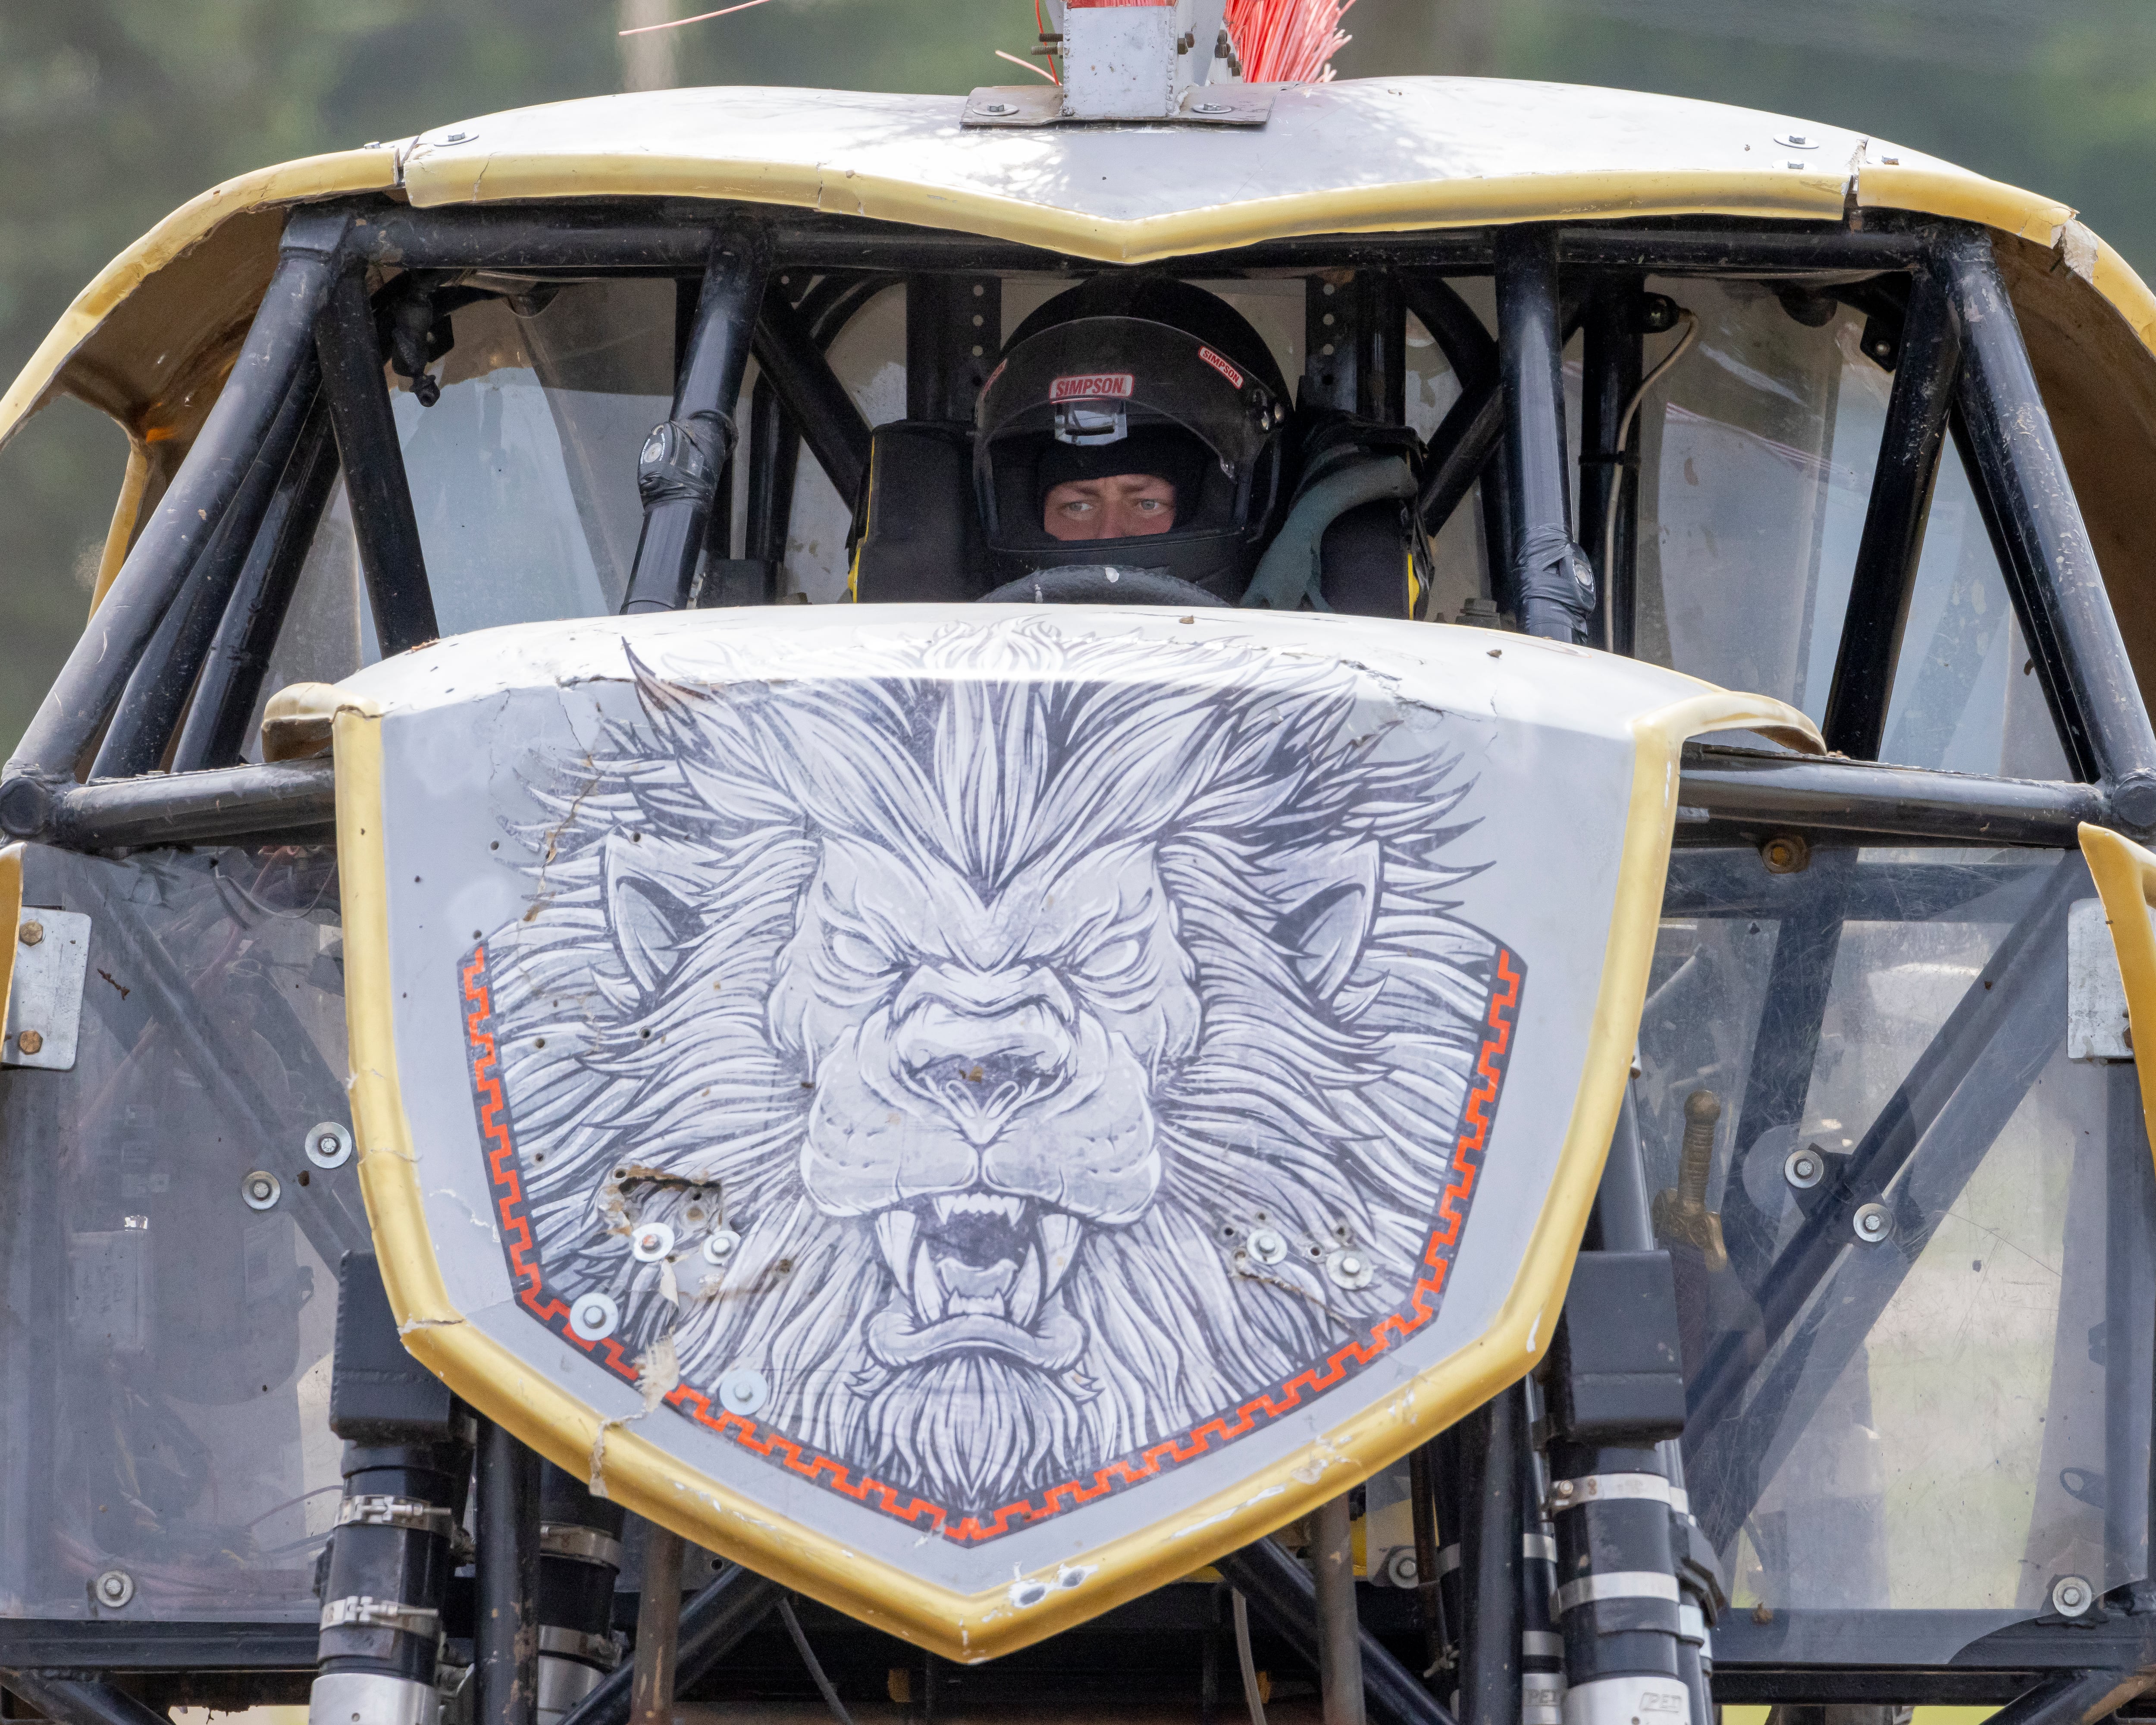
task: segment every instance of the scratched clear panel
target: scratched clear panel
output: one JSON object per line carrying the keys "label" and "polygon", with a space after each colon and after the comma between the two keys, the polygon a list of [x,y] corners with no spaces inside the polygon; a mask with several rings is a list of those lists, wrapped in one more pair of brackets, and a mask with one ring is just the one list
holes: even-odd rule
{"label": "scratched clear panel", "polygon": [[[2151,1315],[2156,1309],[2156,1186],[2132,1066],[2068,1060],[2065,1044],[2067,910],[2093,894],[2079,855],[2048,851],[1818,846],[1800,873],[1771,875],[1751,848],[1681,849],[1674,860],[1641,1039],[1640,1108],[1657,1234],[1675,1262],[1691,1416],[1685,1450],[1691,1503],[1748,1607],[1804,1615],[1926,1609],[2030,1615],[2071,1574],[2107,1590],[2147,1574]],[[1688,1107],[1693,1130],[1712,1134],[1710,1178],[1695,1190],[1681,1167]]]}
{"label": "scratched clear panel", "polygon": [[[89,918],[89,963],[74,1065],[66,1070],[0,1067],[0,1614],[35,1619],[308,1620],[318,1609],[311,1579],[339,1498],[339,1445],[326,1426],[338,1259],[369,1240],[354,1168],[312,1167],[304,1152],[311,1126],[346,1118],[341,949],[333,854],[327,847],[146,853],[118,862],[31,847],[25,860],[26,916],[61,909]],[[91,1581],[112,1569],[133,1580],[133,1600],[116,1612],[90,1604]],[[260,1170],[275,1177],[275,1201],[257,1209],[243,1199],[243,1178]]]}

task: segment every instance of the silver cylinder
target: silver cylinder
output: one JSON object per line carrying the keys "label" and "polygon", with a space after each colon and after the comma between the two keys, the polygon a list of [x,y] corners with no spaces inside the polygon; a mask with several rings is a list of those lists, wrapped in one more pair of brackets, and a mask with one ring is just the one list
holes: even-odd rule
{"label": "silver cylinder", "polygon": [[1563,1701],[1563,1725],[1686,1725],[1691,1712],[1690,1695],[1681,1681],[1673,1676],[1625,1675],[1599,1679],[1568,1688]]}
{"label": "silver cylinder", "polygon": [[[582,1661],[542,1653],[538,1656],[536,1703],[536,1725],[559,1725],[559,1722],[603,1681],[603,1673]],[[311,1720],[310,1725],[321,1725],[321,1722]]]}
{"label": "silver cylinder", "polygon": [[439,1725],[439,1695],[434,1686],[380,1672],[346,1671],[318,1675],[311,1691],[308,1725]]}

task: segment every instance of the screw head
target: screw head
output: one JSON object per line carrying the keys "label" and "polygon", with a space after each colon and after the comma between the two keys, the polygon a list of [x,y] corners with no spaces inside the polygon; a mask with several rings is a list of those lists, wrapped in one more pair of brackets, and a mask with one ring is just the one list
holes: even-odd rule
{"label": "screw head", "polygon": [[2051,1599],[2054,1610],[2060,1615],[2070,1618],[2081,1616],[2088,1611],[2094,1603],[2095,1594],[2092,1586],[2087,1579],[2077,1575],[2066,1575],[2056,1580],[2051,1590]]}
{"label": "screw head", "polygon": [[26,946],[36,946],[41,942],[44,936],[44,929],[42,922],[35,920],[28,920],[21,923],[18,928],[18,938],[21,943]]}
{"label": "screw head", "polygon": [[136,1589],[131,1576],[124,1571],[116,1568],[105,1570],[95,1577],[90,1584],[91,1598],[96,1604],[115,1609],[125,1607],[132,1600]]}
{"label": "screw head", "polygon": [[998,117],[1008,116],[1017,112],[1015,105],[1002,102],[988,102],[979,105],[978,111],[984,116]]}
{"label": "screw head", "polygon": [[1228,105],[1213,102],[1199,102],[1192,105],[1191,112],[1195,115],[1211,117],[1228,115],[1234,110]]}
{"label": "screw head", "polygon": [[472,141],[477,136],[476,131],[460,130],[446,134],[444,141],[448,144],[459,144]]}
{"label": "screw head", "polygon": [[1887,1238],[1892,1230],[1892,1219],[1886,1205],[1872,1201],[1859,1207],[1851,1218],[1852,1229],[1858,1239],[1866,1244],[1878,1243]]}
{"label": "screw head", "polygon": [[640,1225],[631,1235],[632,1255],[639,1262],[651,1263],[664,1260],[672,1253],[675,1242],[674,1232],[670,1226],[662,1222],[654,1222]]}
{"label": "screw head", "polygon": [[44,1040],[39,1031],[33,1029],[20,1031],[16,1038],[19,1052],[24,1055],[34,1055],[41,1051]]}
{"label": "screw head", "polygon": [[1792,875],[1804,871],[1809,865],[1809,845],[1800,834],[1784,834],[1769,837],[1760,847],[1762,860],[1768,872],[1776,875]]}
{"label": "screw head", "polygon": [[1409,1546],[1394,1548],[1385,1563],[1384,1572],[1388,1579],[1397,1588],[1411,1588],[1417,1584],[1419,1572],[1414,1549]]}
{"label": "screw head", "polygon": [[1578,1487],[1573,1481],[1567,1479],[1555,1481],[1553,1486],[1553,1496],[1560,1500],[1569,1500],[1576,1495]]}
{"label": "screw head", "polygon": [[720,1401],[727,1412],[747,1417],[758,1412],[769,1397],[769,1384],[763,1373],[751,1368],[736,1368],[721,1375],[718,1386]]}
{"label": "screw head", "polygon": [[1256,1262],[1268,1266],[1279,1264],[1287,1255],[1287,1244],[1284,1237],[1275,1230],[1262,1228],[1255,1230],[1249,1235],[1246,1245],[1250,1256]]}
{"label": "screw head", "polygon": [[1826,1164],[1825,1154],[1814,1147],[1804,1146],[1790,1152],[1784,1162],[1784,1172],[1788,1185],[1799,1190],[1809,1190],[1819,1185],[1825,1177]]}
{"label": "screw head", "polygon": [[1786,147],[1799,150],[1809,150],[1819,147],[1819,140],[1807,134],[1792,132],[1777,136],[1774,141]]}
{"label": "screw head", "polygon": [[308,1130],[303,1149],[309,1161],[319,1168],[335,1169],[349,1161],[354,1151],[354,1138],[349,1128],[337,1122],[321,1122]]}
{"label": "screw head", "polygon": [[702,1255],[707,1263],[718,1266],[726,1261],[739,1246],[741,1235],[731,1227],[720,1226],[712,1230],[703,1242]]}
{"label": "screw head", "polygon": [[612,1335],[619,1321],[619,1307],[611,1296],[593,1290],[580,1296],[572,1303],[569,1324],[573,1333],[583,1340],[596,1343]]}
{"label": "screw head", "polygon": [[1358,1290],[1368,1286],[1374,1278],[1375,1268],[1368,1252],[1359,1248],[1347,1247],[1331,1254],[1326,1264],[1327,1276],[1336,1285],[1348,1290]]}
{"label": "screw head", "polygon": [[244,1175],[240,1183],[240,1194],[246,1207],[257,1211],[268,1211],[275,1206],[281,1194],[281,1183],[275,1175],[265,1170],[257,1169]]}

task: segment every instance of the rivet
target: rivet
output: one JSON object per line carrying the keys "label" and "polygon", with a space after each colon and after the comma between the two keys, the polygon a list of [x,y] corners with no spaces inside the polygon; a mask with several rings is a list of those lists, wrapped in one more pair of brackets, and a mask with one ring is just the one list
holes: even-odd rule
{"label": "rivet", "polygon": [[40,1032],[33,1029],[19,1031],[17,1039],[18,1050],[23,1055],[35,1055],[43,1049],[44,1039]]}
{"label": "rivet", "polygon": [[1247,1245],[1250,1255],[1261,1265],[1273,1265],[1282,1261],[1287,1255],[1287,1245],[1284,1237],[1276,1230],[1270,1229],[1258,1229],[1250,1235]]}
{"label": "rivet", "polygon": [[670,1255],[674,1247],[675,1237],[672,1227],[662,1222],[654,1222],[641,1225],[632,1236],[632,1255],[638,1261],[647,1263],[660,1261]]}
{"label": "rivet", "polygon": [[737,1368],[724,1373],[718,1383],[719,1399],[726,1411],[742,1416],[751,1416],[761,1409],[769,1396],[768,1381],[762,1373],[752,1368]]}
{"label": "rivet", "polygon": [[304,1146],[305,1156],[315,1166],[326,1169],[334,1169],[345,1164],[353,1154],[354,1141],[350,1130],[339,1122],[323,1122],[309,1129]]}
{"label": "rivet", "polygon": [[706,1262],[715,1265],[724,1263],[739,1246],[741,1235],[731,1228],[722,1226],[713,1230],[706,1237],[702,1245],[702,1254]]}
{"label": "rivet", "polygon": [[1326,1262],[1327,1276],[1337,1286],[1348,1290],[1358,1290],[1368,1286],[1374,1277],[1374,1269],[1367,1253],[1358,1249],[1343,1248],[1330,1255]]}
{"label": "rivet", "polygon": [[[35,946],[43,940],[44,933],[44,925],[39,922],[32,920],[23,922],[18,928],[18,938],[24,946]],[[116,1574],[120,1572],[106,1572],[110,1574]]]}
{"label": "rivet", "polygon": [[570,1323],[573,1333],[583,1340],[592,1342],[603,1340],[613,1333],[619,1320],[619,1306],[609,1295],[594,1291],[578,1296],[571,1306]]}
{"label": "rivet", "polygon": [[275,1174],[264,1170],[254,1170],[244,1176],[240,1187],[243,1201],[249,1209],[258,1211],[268,1211],[276,1205],[281,1193],[281,1183]]}

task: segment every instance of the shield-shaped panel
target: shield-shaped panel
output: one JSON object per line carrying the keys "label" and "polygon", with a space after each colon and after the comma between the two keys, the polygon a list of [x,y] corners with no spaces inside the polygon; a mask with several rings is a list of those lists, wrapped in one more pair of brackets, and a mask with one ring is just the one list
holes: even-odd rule
{"label": "shield-shaped panel", "polygon": [[612,1496],[700,1542],[958,1659],[1004,1652],[1195,1568],[1348,1487],[1524,1372],[1546,1345],[1625,1081],[1666,860],[1682,737],[1738,725],[1817,738],[1793,710],[1606,655],[1484,631],[1268,614],[899,607],[701,614],[490,631],[403,656],[347,683],[336,744],[356,1098],[372,1224],[408,1343],[475,1405]]}

